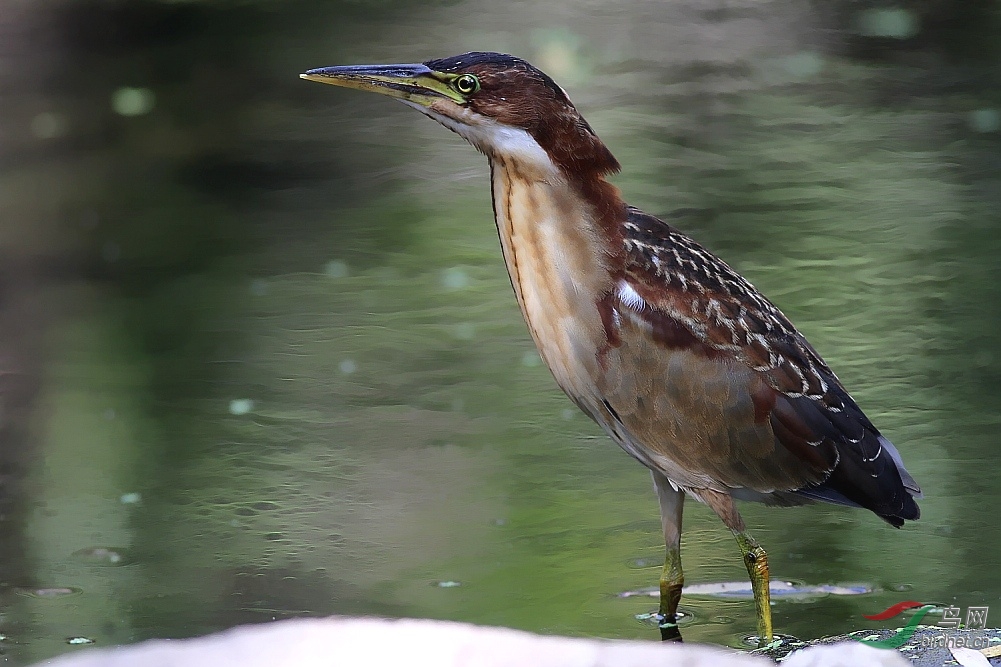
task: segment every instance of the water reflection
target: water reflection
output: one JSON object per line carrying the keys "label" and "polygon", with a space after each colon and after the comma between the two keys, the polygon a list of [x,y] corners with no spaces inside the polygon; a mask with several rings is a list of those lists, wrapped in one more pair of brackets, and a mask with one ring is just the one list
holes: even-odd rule
{"label": "water reflection", "polygon": [[[436,125],[389,101],[299,83],[303,67],[346,62],[408,61],[479,49],[511,50],[536,62],[562,83],[626,168],[617,181],[633,204],[665,215],[724,256],[783,307],[826,357],[876,423],[895,441],[927,493],[921,521],[899,532],[862,513],[834,507],[743,510],[756,536],[771,550],[775,576],[817,586],[861,580],[872,594],[776,601],[776,628],[805,638],[869,626],[860,617],[906,597],[991,605],[1000,597],[996,485],[990,473],[999,404],[998,184],[997,29],[975,4],[927,3],[921,15],[836,5],[821,14],[800,3],[619,3],[613,6],[497,5],[475,0],[437,7],[392,3],[25,3],[7,9],[0,25],[5,131],[0,283],[0,583],[2,651],[19,663],[70,650],[66,637],[85,637],[101,644],[197,634],[239,623],[313,614],[368,613],[449,618],[568,634],[655,638],[638,616],[653,610],[656,601],[615,595],[655,583],[662,546],[648,477],[559,395],[526,334],[499,257],[482,158]],[[692,505],[686,517],[685,560],[688,581],[707,585],[744,578],[730,538],[705,508]],[[685,597],[688,639],[736,644],[753,625],[753,607],[743,600]]]}

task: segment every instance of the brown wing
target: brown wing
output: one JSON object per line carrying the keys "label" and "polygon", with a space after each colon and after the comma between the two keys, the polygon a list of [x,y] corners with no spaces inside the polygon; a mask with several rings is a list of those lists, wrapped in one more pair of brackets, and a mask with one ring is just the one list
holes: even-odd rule
{"label": "brown wing", "polygon": [[811,498],[867,507],[894,525],[919,517],[914,497],[921,492],[903,467],[898,452],[867,419],[817,352],[774,305],[727,265],[697,243],[659,219],[629,207],[624,233],[627,262],[623,282],[628,287],[618,306],[646,323],[655,339],[663,348],[688,350],[721,367],[736,363],[752,372],[747,375],[729,373],[741,384],[734,391],[746,393],[754,405],[754,420],[768,424],[774,436],[776,462],[790,452],[802,464],[801,479],[815,480],[795,491]]}

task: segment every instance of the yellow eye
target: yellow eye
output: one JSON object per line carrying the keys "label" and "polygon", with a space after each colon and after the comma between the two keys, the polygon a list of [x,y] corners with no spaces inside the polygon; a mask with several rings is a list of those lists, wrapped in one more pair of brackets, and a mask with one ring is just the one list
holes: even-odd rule
{"label": "yellow eye", "polygon": [[464,95],[469,95],[477,92],[480,88],[480,84],[478,79],[476,76],[469,74],[463,74],[454,80],[453,87],[460,93]]}

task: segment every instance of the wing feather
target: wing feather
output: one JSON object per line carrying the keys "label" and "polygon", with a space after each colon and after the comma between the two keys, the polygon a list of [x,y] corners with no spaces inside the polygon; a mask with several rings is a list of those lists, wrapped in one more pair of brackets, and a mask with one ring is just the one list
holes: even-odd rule
{"label": "wing feather", "polygon": [[920,515],[914,499],[921,491],[903,466],[898,452],[873,426],[822,358],[781,312],[741,276],[699,244],[661,220],[630,207],[624,235],[627,262],[619,291],[629,293],[630,299],[620,299],[620,306],[649,321],[654,338],[667,348],[684,348],[723,361],[737,360],[759,375],[766,387],[748,386],[743,390],[752,393],[757,417],[768,420],[778,445],[794,455],[810,471],[823,471],[823,481],[793,490],[809,498],[867,507],[895,526]]}

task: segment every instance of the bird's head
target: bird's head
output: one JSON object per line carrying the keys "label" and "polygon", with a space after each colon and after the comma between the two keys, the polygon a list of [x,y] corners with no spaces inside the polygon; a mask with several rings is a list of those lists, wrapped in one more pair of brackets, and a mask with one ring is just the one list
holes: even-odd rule
{"label": "bird's head", "polygon": [[380,93],[399,99],[456,132],[493,160],[519,163],[541,169],[554,167],[570,180],[596,178],[619,169],[618,163],[573,105],[564,90],[547,75],[525,61],[509,55],[484,52],[471,53],[417,64],[330,67],[311,70],[301,75],[303,79]]}

